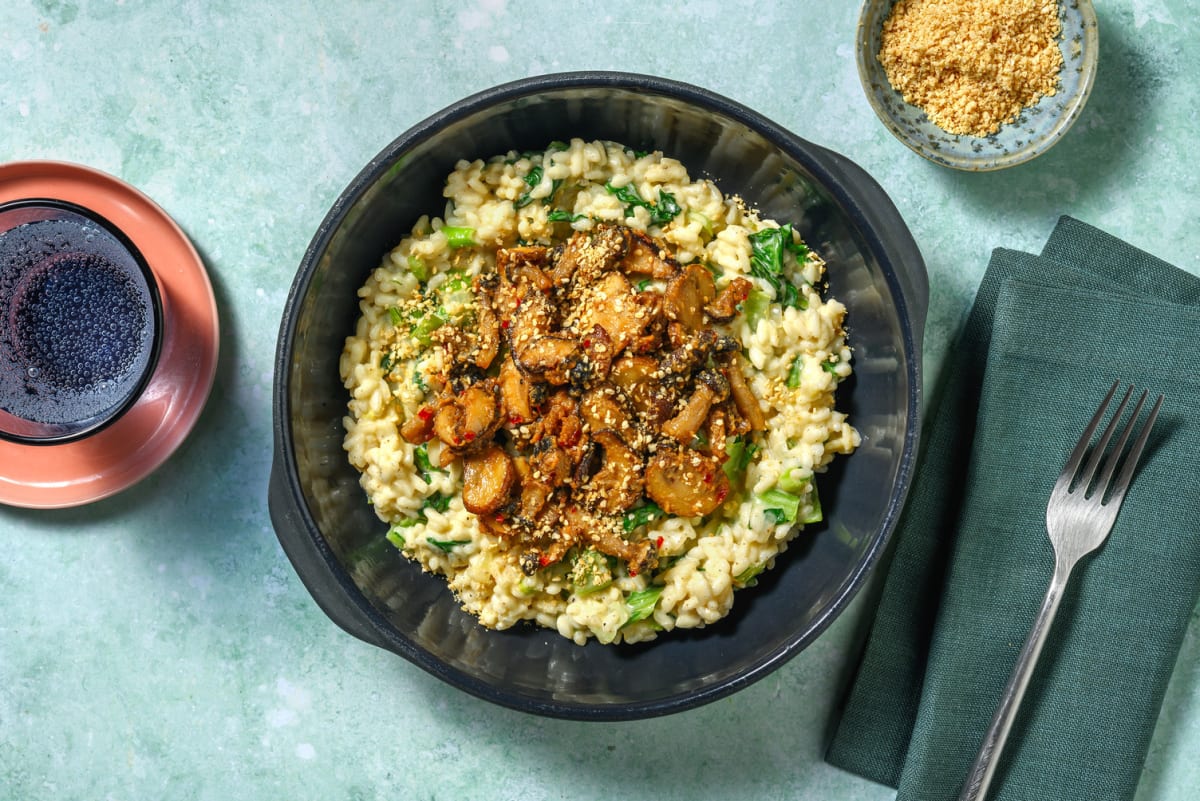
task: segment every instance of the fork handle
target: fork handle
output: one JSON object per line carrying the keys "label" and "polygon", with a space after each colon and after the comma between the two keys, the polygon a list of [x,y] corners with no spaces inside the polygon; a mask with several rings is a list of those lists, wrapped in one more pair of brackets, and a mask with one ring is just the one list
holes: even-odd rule
{"label": "fork handle", "polygon": [[1019,654],[1015,665],[959,797],[959,801],[984,801],[1000,757],[1019,707],[1060,604],[1073,564],[1056,560],[1055,570],[1043,601],[1029,634]]}

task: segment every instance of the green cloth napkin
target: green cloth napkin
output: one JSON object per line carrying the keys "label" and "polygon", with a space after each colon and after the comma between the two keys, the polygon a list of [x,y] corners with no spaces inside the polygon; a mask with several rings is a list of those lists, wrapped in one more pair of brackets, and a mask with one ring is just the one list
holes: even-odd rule
{"label": "green cloth napkin", "polygon": [[951,354],[936,402],[928,411],[920,461],[862,658],[826,758],[835,765],[898,788],[898,801],[956,799],[1051,577],[1053,553],[1045,531],[1045,510],[1051,488],[1077,439],[1109,387],[1118,379],[1166,396],[1161,414],[1107,544],[1077,565],[991,786],[990,801],[1132,799],[1160,707],[1200,586],[1200,279],[1079,221],[1063,216],[1040,256],[998,248],[990,261],[970,316]]}

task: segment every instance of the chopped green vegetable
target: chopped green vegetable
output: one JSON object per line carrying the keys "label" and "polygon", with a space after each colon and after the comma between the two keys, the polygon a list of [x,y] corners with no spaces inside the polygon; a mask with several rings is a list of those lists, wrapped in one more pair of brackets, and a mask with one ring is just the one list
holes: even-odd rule
{"label": "chopped green vegetable", "polygon": [[823,370],[836,378],[840,378],[837,372],[838,363],[831,359],[827,359],[820,364]]}
{"label": "chopped green vegetable", "polygon": [[692,222],[698,222],[705,234],[711,237],[713,233],[712,221],[705,215],[697,211],[689,210],[685,218]]}
{"label": "chopped green vegetable", "polygon": [[459,269],[456,269],[445,272],[446,279],[438,291],[444,296],[450,293],[469,288],[470,284],[470,280],[464,271]]}
{"label": "chopped green vegetable", "polygon": [[442,540],[426,537],[426,543],[439,549],[444,553],[448,553],[459,545],[469,544],[472,541],[468,539],[462,540]]}
{"label": "chopped green vegetable", "polygon": [[801,382],[803,367],[803,354],[797,357],[792,364],[786,379],[786,386],[790,389],[795,389],[799,387]]}
{"label": "chopped green vegetable", "polygon": [[422,393],[428,394],[430,389],[423,376],[422,372],[418,369],[414,368],[413,373],[413,382]]}
{"label": "chopped green vegetable", "polygon": [[654,279],[647,278],[638,281],[635,285],[636,290],[639,292],[643,292],[650,286]]}
{"label": "chopped green vegetable", "polygon": [[757,576],[763,572],[766,566],[764,563],[759,565],[752,565],[734,577],[734,583],[742,587],[754,587],[757,583]]}
{"label": "chopped green vegetable", "polygon": [[454,249],[476,245],[474,241],[475,229],[470,227],[450,226],[444,226],[441,230],[446,237],[449,247]]}
{"label": "chopped green vegetable", "polygon": [[764,516],[770,523],[777,524],[788,522],[785,510],[777,508],[764,509]]}
{"label": "chopped green vegetable", "polygon": [[390,320],[393,326],[401,324],[404,320],[404,316],[398,308],[393,306],[388,308],[388,312]]}
{"label": "chopped green vegetable", "polygon": [[746,299],[741,305],[741,309],[751,330],[757,329],[758,323],[767,313],[771,299],[768,294],[756,288],[750,291]]}
{"label": "chopped green vegetable", "polygon": [[540,184],[543,177],[543,170],[541,166],[537,165],[532,168],[529,173],[525,176],[524,180],[529,189],[514,202],[514,207],[519,210],[533,201],[529,193]]}
{"label": "chopped green vegetable", "polygon": [[554,208],[547,215],[548,222],[567,222],[572,223],[586,216],[582,214],[574,214],[562,209]]}
{"label": "chopped green vegetable", "polygon": [[417,342],[424,346],[432,344],[432,333],[449,321],[448,316],[442,308],[436,311],[430,312],[422,316],[412,328],[411,335]]}
{"label": "chopped green vegetable", "polygon": [[387,540],[398,549],[404,549],[406,546],[406,541],[404,537],[400,532],[397,527],[392,526],[385,535]]}
{"label": "chopped green vegetable", "polygon": [[786,492],[799,495],[804,492],[811,479],[811,475],[796,475],[802,470],[799,468],[789,468],[780,477],[777,483],[778,488]]}
{"label": "chopped green vegetable", "polygon": [[811,509],[798,521],[804,524],[813,524],[823,521],[823,511],[816,485],[811,486]]}
{"label": "chopped green vegetable", "polygon": [[419,282],[424,283],[430,278],[430,271],[426,262],[419,257],[410,255],[406,258],[410,272]]}
{"label": "chopped green vegetable", "polygon": [[633,531],[664,515],[664,511],[654,502],[649,501],[644,505],[626,513],[622,521],[623,529],[626,533]]}
{"label": "chopped green vegetable", "polygon": [[736,483],[740,480],[745,470],[759,449],[758,444],[745,442],[741,437],[733,437],[726,442],[725,450],[727,458],[722,467],[726,475],[731,482]]}
{"label": "chopped green vegetable", "polygon": [[577,556],[571,572],[571,578],[573,589],[577,595],[582,596],[594,593],[610,586],[613,579],[612,566],[604,555],[592,548],[588,548]]}
{"label": "chopped green vegetable", "polygon": [[772,489],[760,494],[759,499],[767,508],[768,512],[781,512],[782,518],[777,514],[773,514],[776,523],[785,522],[792,522],[796,520],[801,500],[799,496],[777,489]]}
{"label": "chopped green vegetable", "polygon": [[659,585],[632,592],[626,598],[626,605],[630,615],[625,625],[648,618],[652,613],[664,589],[663,585]]}
{"label": "chopped green vegetable", "polygon": [[380,369],[384,371],[385,373],[390,372],[393,362],[393,354],[390,352],[386,352],[382,357],[380,361]]}
{"label": "chopped green vegetable", "polygon": [[386,534],[386,539],[399,549],[405,548],[407,543],[402,531],[403,529],[410,528],[425,522],[424,517],[413,517],[405,518],[393,523]]}
{"label": "chopped green vegetable", "polygon": [[664,192],[660,188],[657,205],[642,198],[632,184],[620,187],[607,182],[605,189],[625,204],[625,217],[633,216],[635,207],[645,208],[650,213],[650,221],[652,225],[662,225],[671,220],[681,212],[681,208],[672,194]]}
{"label": "chopped green vegetable", "polygon": [[422,443],[414,450],[414,463],[422,479],[428,484],[431,482],[431,474],[434,472],[445,473],[446,471],[433,465],[428,454],[428,443]]}
{"label": "chopped green vegetable", "polygon": [[779,228],[767,228],[748,236],[752,249],[751,262],[751,273],[771,285],[774,291],[776,301],[784,307],[807,308],[807,302],[803,294],[783,274],[784,254],[790,251],[801,264],[807,258],[808,248],[794,241],[791,224],[788,223]]}
{"label": "chopped green vegetable", "polygon": [[451,499],[450,495],[445,495],[439,492],[432,495],[426,498],[422,506],[422,510],[427,509],[433,509],[441,513],[445,513],[448,509]]}
{"label": "chopped green vegetable", "polygon": [[672,194],[665,192],[660,189],[658,203],[649,209],[651,213],[651,224],[662,225],[670,221],[680,214],[682,210],[675,198]]}

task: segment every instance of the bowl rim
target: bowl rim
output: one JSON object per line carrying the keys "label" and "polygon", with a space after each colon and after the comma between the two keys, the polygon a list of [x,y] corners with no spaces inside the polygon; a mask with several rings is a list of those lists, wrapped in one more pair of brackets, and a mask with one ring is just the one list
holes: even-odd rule
{"label": "bowl rim", "polygon": [[[998,155],[979,159],[941,152],[925,147],[907,134],[878,99],[873,89],[871,79],[873,54],[868,53],[866,46],[866,18],[869,12],[882,5],[893,6],[898,0],[862,0],[857,21],[855,38],[856,66],[863,93],[876,116],[893,136],[911,150],[931,162],[965,172],[991,172],[1026,163],[1045,153],[1064,138],[1083,112],[1094,86],[1098,69],[1099,53],[1098,22],[1092,0],[1069,0],[1058,7],[1079,12],[1084,34],[1083,51],[1089,55],[1084,60],[1078,91],[1066,102],[1065,111],[1039,139],[1037,145]],[[987,141],[988,137],[976,137],[960,134],[953,137]],[[883,80],[900,101],[907,103],[891,86],[884,74]]]}
{"label": "bowl rim", "polygon": [[[478,698],[519,711],[548,717],[585,721],[619,721],[661,716],[695,708],[732,694],[770,674],[816,640],[850,604],[885,551],[901,514],[914,471],[921,424],[921,338],[927,297],[912,297],[913,286],[904,287],[900,268],[869,219],[873,214],[846,191],[842,181],[874,181],[846,158],[807,141],[738,102],[691,84],[644,74],[610,71],[573,71],[522,78],[479,91],[449,105],[411,126],[367,163],[334,201],[305,252],[283,309],[274,368],[273,404],[275,447],[270,483],[271,516],[280,543],[316,602],[335,623],[358,638],[399,655],[443,681]],[[882,272],[895,301],[907,364],[906,426],[893,489],[880,526],[868,550],[806,630],[727,679],[649,699],[608,703],[552,700],[493,685],[443,661],[400,634],[364,595],[331,549],[311,515],[298,475],[290,393],[292,359],[300,301],[306,296],[322,256],[346,215],[400,156],[442,128],[499,104],[528,96],[574,89],[606,89],[664,96],[731,118],[755,131],[810,171],[820,184],[843,207],[866,245],[884,268]],[[310,584],[301,565],[314,559],[320,562],[335,585],[320,592]],[[880,189],[919,263],[920,280],[925,281],[924,266],[906,225]],[[915,294],[923,295],[928,289],[921,283]]]}

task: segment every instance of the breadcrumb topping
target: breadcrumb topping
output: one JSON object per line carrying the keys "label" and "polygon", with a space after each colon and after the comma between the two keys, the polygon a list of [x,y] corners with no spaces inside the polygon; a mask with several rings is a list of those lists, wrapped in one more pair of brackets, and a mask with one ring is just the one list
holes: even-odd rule
{"label": "breadcrumb topping", "polygon": [[911,104],[920,107],[936,125],[955,135],[988,136],[1016,119],[1022,110],[1057,92],[1063,60],[1058,44],[1062,30],[1056,0],[898,0],[884,24],[878,58],[892,86]]}

